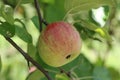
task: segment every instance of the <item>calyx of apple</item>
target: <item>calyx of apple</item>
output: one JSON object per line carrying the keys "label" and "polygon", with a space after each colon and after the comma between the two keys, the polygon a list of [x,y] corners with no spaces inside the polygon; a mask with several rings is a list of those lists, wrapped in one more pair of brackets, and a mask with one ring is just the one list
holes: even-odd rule
{"label": "calyx of apple", "polygon": [[81,39],[79,33],[75,28],[74,26],[66,22],[60,21],[59,22],[55,22],[48,25],[47,26],[41,33],[39,37],[39,41],[38,48],[39,54],[42,60],[47,64],[54,67],[59,67],[64,65],[70,62],[76,58],[80,53],[82,44],[81,41]]}

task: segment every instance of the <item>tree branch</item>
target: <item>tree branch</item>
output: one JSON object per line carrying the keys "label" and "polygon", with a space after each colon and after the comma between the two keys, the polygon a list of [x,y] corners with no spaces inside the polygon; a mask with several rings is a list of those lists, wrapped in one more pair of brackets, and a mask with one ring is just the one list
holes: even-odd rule
{"label": "tree branch", "polygon": [[25,52],[11,39],[9,37],[5,37],[6,40],[14,47],[22,54],[27,61],[29,61],[34,65],[42,72],[43,72],[43,73],[47,78],[48,80],[52,80],[48,74],[48,73],[45,69],[44,71],[44,67],[43,69],[42,66],[34,60]]}
{"label": "tree branch", "polygon": [[[14,47],[21,53],[28,62],[29,63],[30,62],[35,66],[45,75],[48,80],[52,80],[47,71],[43,68],[42,67],[41,65],[32,58],[18,46],[11,38],[7,37],[4,36],[5,39]],[[42,16],[40,12],[40,8],[38,0],[34,0],[35,7],[39,18],[39,19],[40,33],[42,30],[42,23],[46,24],[45,25],[49,24],[42,18]],[[2,22],[1,20],[0,23]]]}
{"label": "tree branch", "polygon": [[40,10],[40,6],[38,0],[34,0],[35,7],[38,15],[39,20],[40,32],[42,31],[42,23],[46,24],[44,25],[48,25],[48,24],[42,17]]}

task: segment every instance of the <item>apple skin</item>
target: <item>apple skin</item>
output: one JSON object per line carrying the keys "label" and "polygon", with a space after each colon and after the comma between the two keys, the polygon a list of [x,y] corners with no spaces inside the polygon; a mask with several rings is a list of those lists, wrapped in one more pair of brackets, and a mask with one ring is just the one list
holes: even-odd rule
{"label": "apple skin", "polygon": [[48,25],[47,25],[46,29],[45,29],[42,31],[40,37],[39,35],[39,39],[38,48],[39,54],[43,61],[47,64],[54,67],[59,67],[64,65],[70,62],[76,58],[80,53],[82,44],[80,36],[78,31],[70,24],[66,22],[60,21],[59,22],[55,22]]}

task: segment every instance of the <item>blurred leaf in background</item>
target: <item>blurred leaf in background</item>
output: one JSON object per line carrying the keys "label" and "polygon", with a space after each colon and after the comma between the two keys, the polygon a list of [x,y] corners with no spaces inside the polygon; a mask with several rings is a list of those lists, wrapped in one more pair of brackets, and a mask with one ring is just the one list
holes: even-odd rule
{"label": "blurred leaf in background", "polygon": [[44,75],[43,73],[38,70],[33,71],[35,72],[30,73],[26,79],[27,80],[34,80],[32,79],[37,80],[47,80],[47,79]]}
{"label": "blurred leaf in background", "polygon": [[1,56],[0,57],[0,73],[1,71],[2,65]]}
{"label": "blurred leaf in background", "polygon": [[[3,36],[7,36],[12,37],[13,40],[35,60],[46,70],[47,70],[49,74],[53,79],[54,80],[70,80],[70,78],[74,80],[120,80],[120,62],[119,64],[120,56],[119,52],[120,44],[120,1],[118,0],[39,0],[40,6],[41,4],[41,9],[42,17],[49,23],[57,21],[65,21],[70,23],[74,25],[75,27],[79,32],[81,36],[83,43],[81,54],[74,60],[72,62],[58,68],[56,68],[49,66],[43,62],[38,54],[37,49],[37,44],[38,38],[40,34],[38,31],[39,31],[39,23],[37,14],[34,5],[34,0],[0,0],[0,53],[0,57],[3,60],[0,59],[0,68],[1,72],[0,77],[1,80],[34,80],[32,79],[41,80],[47,80],[43,73],[39,72],[41,71],[36,70],[31,73],[30,74],[27,65],[27,63],[23,56],[20,55],[19,52],[14,49],[3,37]],[[2,71],[1,68],[1,64],[2,66]],[[16,23],[16,19],[18,20]],[[34,66],[32,65],[30,64],[30,66]]]}
{"label": "blurred leaf in background", "polygon": [[6,37],[13,37],[15,34],[15,26],[10,24],[6,22],[2,22],[4,23],[0,24],[0,34],[4,35]]}
{"label": "blurred leaf in background", "polygon": [[50,5],[44,5],[44,9],[43,7],[44,11],[45,20],[49,22],[50,23],[55,21],[59,21],[62,20],[65,14],[64,3],[65,0],[61,0],[57,1],[55,0],[54,4]]}
{"label": "blurred leaf in background", "polygon": [[93,71],[93,74],[94,80],[112,80],[112,77],[111,79],[110,74],[108,70],[104,67],[95,67]]}

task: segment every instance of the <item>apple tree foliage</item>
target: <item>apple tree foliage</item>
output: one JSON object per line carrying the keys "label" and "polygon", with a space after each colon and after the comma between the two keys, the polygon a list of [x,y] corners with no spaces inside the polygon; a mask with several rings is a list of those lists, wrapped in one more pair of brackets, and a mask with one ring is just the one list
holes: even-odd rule
{"label": "apple tree foliage", "polygon": [[[119,73],[117,73],[114,69],[106,67],[104,64],[105,60],[101,59],[101,57],[98,57],[97,62],[93,63],[86,57],[82,51],[80,55],[76,59],[69,63],[65,65],[58,68],[52,67],[45,64],[41,59],[38,54],[37,47],[37,42],[36,45],[33,45],[33,40],[32,36],[28,31],[26,24],[29,20],[34,24],[35,28],[39,30],[39,19],[37,15],[33,15],[30,19],[26,13],[26,8],[25,10],[24,5],[28,4],[32,6],[35,11],[34,2],[34,0],[0,0],[0,33],[2,36],[11,38],[15,36],[19,37],[22,40],[27,44],[27,51],[28,55],[32,57],[37,62],[47,71],[50,77],[54,80],[119,80],[120,78]],[[66,21],[74,25],[75,27],[79,32],[81,36],[83,43],[88,43],[88,41],[97,41],[101,43],[106,42],[107,45],[110,50],[111,46],[112,39],[110,31],[111,22],[115,15],[115,12],[117,8],[120,1],[118,0],[39,0],[40,8],[41,13],[44,20],[49,23],[57,21]],[[33,70],[27,77],[26,75],[26,80],[47,80],[46,76],[41,72],[37,69]],[[93,9],[103,8],[104,16],[100,18],[105,22],[101,27],[101,24],[95,19],[95,15]],[[0,72],[2,69],[2,64],[1,55],[0,58]],[[91,49],[93,49],[92,45],[90,43],[86,45]],[[23,17],[22,19],[15,16],[15,15],[19,15],[18,14]],[[43,28],[45,28],[45,25],[42,25]],[[33,65],[29,65],[33,67],[35,66]],[[89,54],[91,53],[86,53]],[[17,75],[16,78],[17,80]]]}

